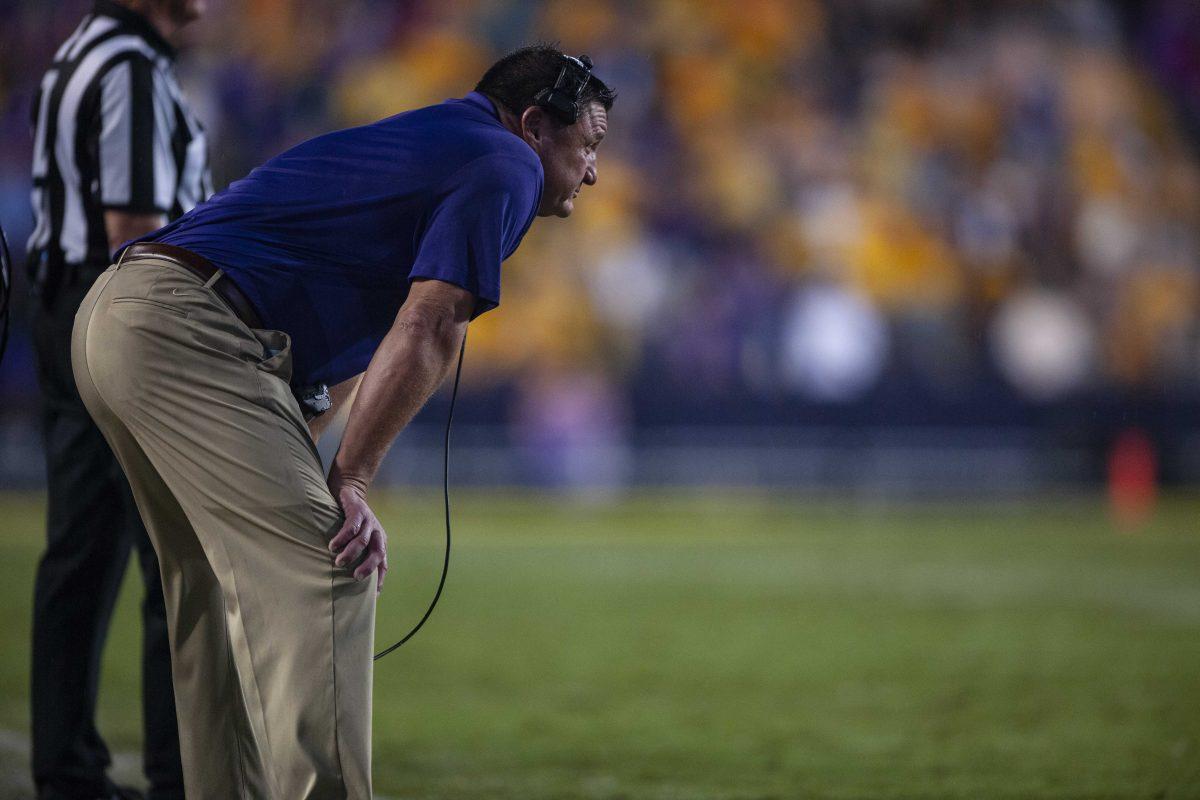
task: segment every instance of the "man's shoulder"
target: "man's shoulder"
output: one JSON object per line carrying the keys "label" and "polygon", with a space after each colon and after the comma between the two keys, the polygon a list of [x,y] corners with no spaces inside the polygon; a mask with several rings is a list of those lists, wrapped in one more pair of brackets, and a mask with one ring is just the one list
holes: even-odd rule
{"label": "man's shoulder", "polygon": [[169,71],[176,55],[176,50],[141,13],[111,0],[96,0],[94,7],[84,16],[74,31],[55,52],[52,69],[73,74],[81,71],[89,77],[106,72],[113,62],[140,59],[160,70]]}
{"label": "man's shoulder", "polygon": [[379,121],[377,125],[402,129],[417,135],[410,139],[417,154],[426,152],[446,170],[447,178],[467,168],[479,177],[494,176],[538,184],[542,179],[542,166],[537,154],[521,139],[496,122],[494,117],[471,104],[460,101],[449,102],[408,112]]}
{"label": "man's shoulder", "polygon": [[157,72],[164,78],[172,79],[174,75],[173,63],[147,47],[139,37],[130,35],[122,37],[123,41],[114,42],[120,48],[110,51],[96,69],[95,74],[98,79],[107,82],[122,74],[118,68],[128,65],[133,68],[146,70],[146,74]]}
{"label": "man's shoulder", "polygon": [[480,173],[503,178],[540,182],[542,178],[542,166],[540,160],[531,148],[515,136],[510,136],[506,139],[500,137],[489,147],[484,149],[463,165]]}
{"label": "man's shoulder", "polygon": [[119,64],[131,61],[142,63],[153,69],[169,73],[172,68],[171,60],[158,51],[139,33],[125,29],[118,29],[73,45],[69,39],[60,50],[61,57],[56,57],[52,68],[61,72],[64,68],[76,72],[81,71],[90,75],[103,75]]}
{"label": "man's shoulder", "polygon": [[526,142],[505,128],[491,125],[468,125],[460,129],[459,143],[462,155],[461,162],[480,172],[510,179],[539,182],[542,178],[542,164],[536,153]]}
{"label": "man's shoulder", "polygon": [[99,35],[98,40],[121,38],[127,43],[133,38],[139,43],[136,49],[158,68],[169,69],[177,56],[177,50],[150,21],[144,14],[125,5],[107,0],[96,0],[90,25]]}

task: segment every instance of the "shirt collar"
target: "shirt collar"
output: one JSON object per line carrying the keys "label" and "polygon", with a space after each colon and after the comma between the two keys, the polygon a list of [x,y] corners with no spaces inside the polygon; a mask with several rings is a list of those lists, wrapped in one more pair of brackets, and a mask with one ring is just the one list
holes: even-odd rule
{"label": "shirt collar", "polygon": [[117,19],[121,25],[132,29],[135,33],[143,38],[155,49],[171,60],[176,59],[177,51],[142,14],[110,0],[95,0],[93,13]]}
{"label": "shirt collar", "polygon": [[497,121],[501,121],[498,110],[490,98],[480,92],[472,91],[463,98],[463,101],[476,106],[490,113]]}

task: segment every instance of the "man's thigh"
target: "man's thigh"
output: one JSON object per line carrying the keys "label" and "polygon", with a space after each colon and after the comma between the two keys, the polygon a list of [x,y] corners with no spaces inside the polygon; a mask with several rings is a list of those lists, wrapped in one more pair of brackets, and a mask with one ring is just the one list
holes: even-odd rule
{"label": "man's thigh", "polygon": [[76,360],[95,381],[99,397],[125,424],[187,516],[221,586],[230,643],[253,727],[285,796],[307,796],[309,783],[336,794],[335,782],[369,781],[369,715],[374,594],[372,581],[355,582],[348,567],[336,567],[326,545],[341,523],[341,512],[326,485],[321,464],[285,378],[290,356],[281,333],[249,330],[188,274],[126,263],[99,296],[84,338],[76,337]]}

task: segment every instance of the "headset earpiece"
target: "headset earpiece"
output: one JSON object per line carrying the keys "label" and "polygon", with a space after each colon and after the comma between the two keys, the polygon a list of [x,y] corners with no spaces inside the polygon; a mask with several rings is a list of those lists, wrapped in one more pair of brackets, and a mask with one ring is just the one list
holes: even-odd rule
{"label": "headset earpiece", "polygon": [[566,125],[573,124],[579,117],[578,101],[591,77],[593,64],[590,58],[584,54],[577,58],[563,54],[564,64],[553,87],[542,89],[534,98],[535,104],[551,113],[562,123]]}

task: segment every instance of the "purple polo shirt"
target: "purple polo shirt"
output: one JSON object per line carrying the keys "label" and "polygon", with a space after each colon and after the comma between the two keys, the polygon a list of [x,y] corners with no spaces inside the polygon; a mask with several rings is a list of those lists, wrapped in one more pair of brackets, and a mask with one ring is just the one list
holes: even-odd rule
{"label": "purple polo shirt", "polygon": [[502,125],[490,100],[475,92],[467,97],[404,113],[365,126],[333,132],[302,143],[272,159],[171,224],[140,240],[166,243],[192,250],[224,270],[251,301],[266,326],[287,332],[293,341],[293,385],[339,382],[364,370],[402,305],[413,278],[432,278],[458,285],[477,296],[476,316],[500,304],[500,263],[515,251],[536,215],[544,182],[539,158],[528,145]]}

